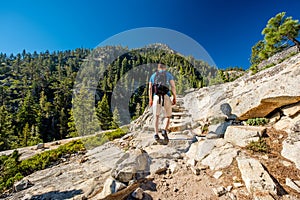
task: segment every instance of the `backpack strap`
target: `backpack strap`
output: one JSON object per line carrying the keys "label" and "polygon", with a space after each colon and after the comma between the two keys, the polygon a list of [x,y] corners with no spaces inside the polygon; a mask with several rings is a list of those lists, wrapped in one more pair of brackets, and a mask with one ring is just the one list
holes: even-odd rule
{"label": "backpack strap", "polygon": [[[163,107],[164,105],[164,95],[158,95],[159,97],[159,104],[163,103],[162,104]],[[161,101],[162,98],[162,103]]]}
{"label": "backpack strap", "polygon": [[[159,96],[159,102],[157,103],[162,104],[163,107],[164,105],[164,95],[160,94],[155,94]],[[155,79],[159,72],[160,73],[164,73],[164,75],[166,79],[167,82],[166,72],[165,71],[161,72],[160,72],[157,70],[155,74],[154,81],[154,85],[155,83]]]}

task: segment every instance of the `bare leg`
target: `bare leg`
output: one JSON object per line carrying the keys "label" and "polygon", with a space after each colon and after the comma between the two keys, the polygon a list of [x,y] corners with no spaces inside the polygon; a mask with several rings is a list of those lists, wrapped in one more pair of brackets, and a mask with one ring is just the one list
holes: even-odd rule
{"label": "bare leg", "polygon": [[155,134],[158,134],[158,130],[159,120],[159,115],[158,115],[154,118],[154,122],[155,126],[154,125],[155,130]]}
{"label": "bare leg", "polygon": [[165,117],[164,122],[164,126],[165,124],[164,129],[167,130],[168,130],[170,122],[170,117]]}

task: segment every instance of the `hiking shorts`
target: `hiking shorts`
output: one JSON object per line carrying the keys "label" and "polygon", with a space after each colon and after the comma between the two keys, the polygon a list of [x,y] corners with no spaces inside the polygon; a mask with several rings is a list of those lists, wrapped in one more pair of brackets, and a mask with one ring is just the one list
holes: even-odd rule
{"label": "hiking shorts", "polygon": [[165,117],[171,117],[172,115],[172,103],[170,98],[171,97],[166,94],[164,97],[164,106],[162,106],[162,104],[163,100],[161,96],[161,100],[159,104],[159,97],[158,95],[154,95],[153,100],[153,115],[156,116],[160,115],[161,114],[161,110],[163,110],[163,113]]}

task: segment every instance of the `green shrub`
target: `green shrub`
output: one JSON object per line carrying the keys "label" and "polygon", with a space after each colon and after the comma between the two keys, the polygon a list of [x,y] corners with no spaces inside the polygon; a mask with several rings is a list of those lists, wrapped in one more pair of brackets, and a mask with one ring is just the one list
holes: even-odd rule
{"label": "green shrub", "polygon": [[270,121],[266,118],[251,118],[253,119],[248,119],[246,122],[246,124],[254,126],[264,125],[268,123]]}
{"label": "green shrub", "polygon": [[257,64],[254,64],[250,66],[250,70],[252,71],[251,75],[253,75],[257,73],[258,71],[258,69]]}
{"label": "green shrub", "polygon": [[123,128],[119,128],[115,130],[110,132],[106,132],[104,135],[104,137],[105,137],[110,141],[115,140],[113,139],[119,138],[127,134],[128,130],[124,128],[122,129]]}
{"label": "green shrub", "polygon": [[128,129],[126,128],[119,128],[117,129],[112,131],[108,131],[102,134],[98,134],[98,135],[85,138],[81,139],[86,149],[92,149],[96,147],[100,146],[109,141],[111,141],[117,138],[119,138],[127,134],[128,133]]}
{"label": "green shrub", "polygon": [[18,168],[19,163],[20,165],[19,159],[20,155],[18,151],[15,150],[10,156],[6,156],[6,155],[0,157],[1,162],[0,169],[1,169],[0,174],[0,191],[12,186],[14,182],[15,181],[19,180],[20,174]]}
{"label": "green shrub", "polygon": [[102,145],[108,141],[107,137],[105,137],[101,134],[98,135],[89,137],[81,139],[81,140],[85,146],[87,150],[88,149],[92,149],[94,148]]}
{"label": "green shrub", "polygon": [[260,137],[258,141],[251,141],[246,147],[247,149],[252,151],[255,152],[264,153],[268,153],[270,152],[270,148],[265,139],[261,138]]}
{"label": "green shrub", "polygon": [[263,67],[260,71],[270,68],[276,65],[275,63],[271,63]]}

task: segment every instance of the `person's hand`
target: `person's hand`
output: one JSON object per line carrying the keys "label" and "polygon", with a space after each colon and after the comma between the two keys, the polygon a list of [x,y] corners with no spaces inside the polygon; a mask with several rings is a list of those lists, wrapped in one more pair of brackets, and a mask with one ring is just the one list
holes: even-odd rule
{"label": "person's hand", "polygon": [[153,104],[153,100],[151,98],[149,101],[149,106],[151,107]]}
{"label": "person's hand", "polygon": [[176,98],[173,98],[172,103],[172,105],[176,105]]}

